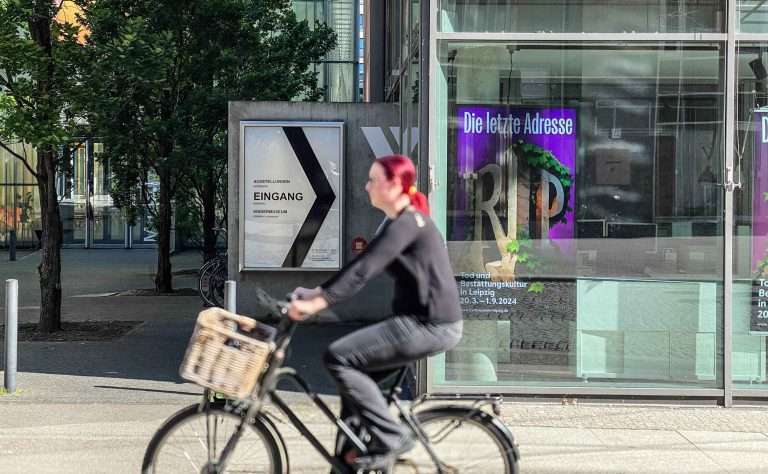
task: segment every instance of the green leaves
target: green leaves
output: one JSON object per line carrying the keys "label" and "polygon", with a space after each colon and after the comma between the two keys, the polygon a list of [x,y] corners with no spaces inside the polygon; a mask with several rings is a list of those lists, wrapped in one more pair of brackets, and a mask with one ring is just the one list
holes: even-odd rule
{"label": "green leaves", "polygon": [[80,71],[83,58],[83,49],[77,42],[77,30],[71,25],[59,24],[54,17],[56,11],[52,1],[10,1],[0,2],[0,139],[21,141],[39,148],[57,149],[71,142],[73,138],[87,133],[85,121],[77,111],[78,97],[83,94]]}
{"label": "green leaves", "polygon": [[[512,146],[518,156],[525,160],[528,165],[534,168],[545,170],[557,177],[564,189],[567,196],[569,188],[573,185],[571,172],[549,151],[537,145],[524,142],[523,140],[519,140]],[[565,222],[565,213],[562,213],[556,222]],[[570,210],[566,203],[565,210]]]}
{"label": "green leaves", "polygon": [[514,147],[519,155],[532,167],[546,170],[553,174],[560,180],[564,187],[568,187],[572,184],[570,171],[549,151],[537,145],[527,143],[522,140],[518,140]]}
{"label": "green leaves", "polygon": [[545,288],[543,283],[536,281],[538,282],[533,282],[528,285],[528,289],[527,291],[531,293],[535,293],[539,294],[543,292]]}

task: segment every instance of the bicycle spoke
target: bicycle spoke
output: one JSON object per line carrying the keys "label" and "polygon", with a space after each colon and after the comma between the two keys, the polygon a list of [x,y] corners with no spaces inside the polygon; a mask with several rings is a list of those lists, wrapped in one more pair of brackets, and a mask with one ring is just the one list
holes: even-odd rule
{"label": "bicycle spoke", "polygon": [[[193,412],[173,425],[160,446],[156,448],[157,454],[153,457],[152,472],[159,474],[189,472],[200,473],[206,471],[206,465],[220,465],[223,452],[227,445],[240,427],[242,420],[239,416],[215,408],[212,412]],[[225,472],[273,473],[276,453],[265,442],[265,436],[249,425],[243,427],[244,431],[227,456]]]}

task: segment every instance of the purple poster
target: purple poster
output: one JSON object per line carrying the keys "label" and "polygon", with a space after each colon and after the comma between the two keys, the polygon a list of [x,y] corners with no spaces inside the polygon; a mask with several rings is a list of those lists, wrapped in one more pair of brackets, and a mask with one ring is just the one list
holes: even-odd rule
{"label": "purple poster", "polygon": [[768,113],[755,113],[755,134],[752,193],[752,268],[754,275],[752,301],[752,313],[750,331],[755,332],[768,333]]}
{"label": "purple poster", "polygon": [[[494,106],[458,106],[457,111],[456,155],[458,177],[466,177],[480,174],[493,174],[496,179],[509,174],[512,160],[516,169],[515,179],[518,189],[512,191],[508,188],[509,180],[499,183],[499,188],[506,188],[508,201],[514,194],[522,199],[521,188],[528,188],[546,182],[550,190],[547,196],[537,196],[546,203],[538,203],[549,209],[537,209],[539,213],[544,213],[549,219],[542,227],[535,222],[537,217],[542,220],[543,216],[528,215],[528,222],[523,222],[527,210],[518,215],[518,232],[528,232],[528,237],[561,241],[562,246],[570,247],[574,236],[573,207],[575,199],[576,111],[570,108],[546,108]],[[455,193],[454,209],[465,209],[468,191]],[[453,227],[456,232],[461,232],[461,224]],[[455,235],[453,240],[462,240],[460,236]]]}
{"label": "purple poster", "polygon": [[[544,298],[549,286],[554,290],[559,284],[552,281],[552,276],[574,274],[567,267],[575,265],[575,228],[574,224],[577,123],[576,109],[556,107],[461,105],[456,108],[452,146],[451,193],[449,207],[452,211],[448,221],[448,237],[460,251],[453,262],[458,274],[461,300],[465,315],[483,317],[503,314],[510,318],[517,312],[530,312],[525,302],[533,297]],[[564,298],[573,291],[557,290],[565,307]]]}

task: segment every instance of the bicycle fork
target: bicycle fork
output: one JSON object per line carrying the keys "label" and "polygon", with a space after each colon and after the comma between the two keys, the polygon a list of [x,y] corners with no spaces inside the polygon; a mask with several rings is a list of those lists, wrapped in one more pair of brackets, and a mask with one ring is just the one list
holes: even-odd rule
{"label": "bicycle fork", "polygon": [[[262,404],[260,401],[250,406],[242,416],[233,434],[227,441],[217,462],[216,459],[216,448],[213,442],[215,439],[217,426],[210,426],[210,420],[207,420],[207,445],[209,461],[203,474],[219,474],[225,471],[230,456],[239,442],[251,419],[256,417],[261,408]],[[203,399],[207,399],[208,389]],[[210,436],[213,428],[213,437]]]}

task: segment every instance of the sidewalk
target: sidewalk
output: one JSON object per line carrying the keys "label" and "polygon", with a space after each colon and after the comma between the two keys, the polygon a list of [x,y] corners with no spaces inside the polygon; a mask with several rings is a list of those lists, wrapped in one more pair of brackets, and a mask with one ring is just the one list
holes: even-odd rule
{"label": "sidewalk", "polygon": [[[19,394],[0,396],[0,466],[4,473],[138,473],[145,448],[152,434],[165,419],[181,407],[197,402],[202,389],[178,379],[177,369],[199,308],[198,297],[117,297],[77,296],[151,287],[147,271],[153,256],[149,253],[140,255],[100,250],[65,253],[65,262],[70,262],[64,290],[65,320],[108,319],[140,320],[144,322],[122,338],[109,342],[83,342],[19,343]],[[503,417],[520,444],[522,473],[669,473],[755,473],[768,472],[768,407],[724,408],[663,405],[619,405],[609,402],[573,405],[508,401],[503,404]],[[334,387],[320,365],[320,355],[329,342],[353,328],[349,327],[307,326],[298,330],[289,360],[320,393],[331,394]],[[289,444],[293,474],[325,472],[323,461],[290,425],[278,423]],[[286,396],[302,418],[329,445],[335,430],[304,398],[290,392]],[[31,256],[13,268],[18,273],[35,265]],[[9,278],[8,265],[0,263],[0,278]],[[180,277],[175,286],[191,286]],[[66,283],[78,273],[82,281]],[[187,255],[188,265],[192,266],[195,255]]]}
{"label": "sidewalk", "polygon": [[[503,414],[518,442],[522,453],[521,473],[768,473],[768,434],[757,431],[744,431],[730,422],[723,426],[723,420],[751,420],[747,429],[766,430],[768,415],[765,410],[704,408],[572,406],[507,402]],[[0,413],[4,427],[0,434],[0,464],[7,473],[137,473],[149,438],[162,421],[179,408],[196,401],[194,387],[158,384],[141,384],[147,387],[155,387],[156,392],[146,392],[155,402],[132,402],[70,403],[0,402]],[[323,473],[324,462],[290,425],[277,423],[289,446],[293,473]],[[328,448],[333,435],[332,427],[307,402],[296,400],[290,404]],[[135,400],[135,387],[113,379],[111,386]],[[105,387],[106,381],[93,378],[92,384]],[[714,423],[700,423],[710,417],[716,419]],[[604,427],[606,419],[617,428]],[[572,420],[581,420],[577,428]],[[124,393],[118,387],[125,385]]]}

